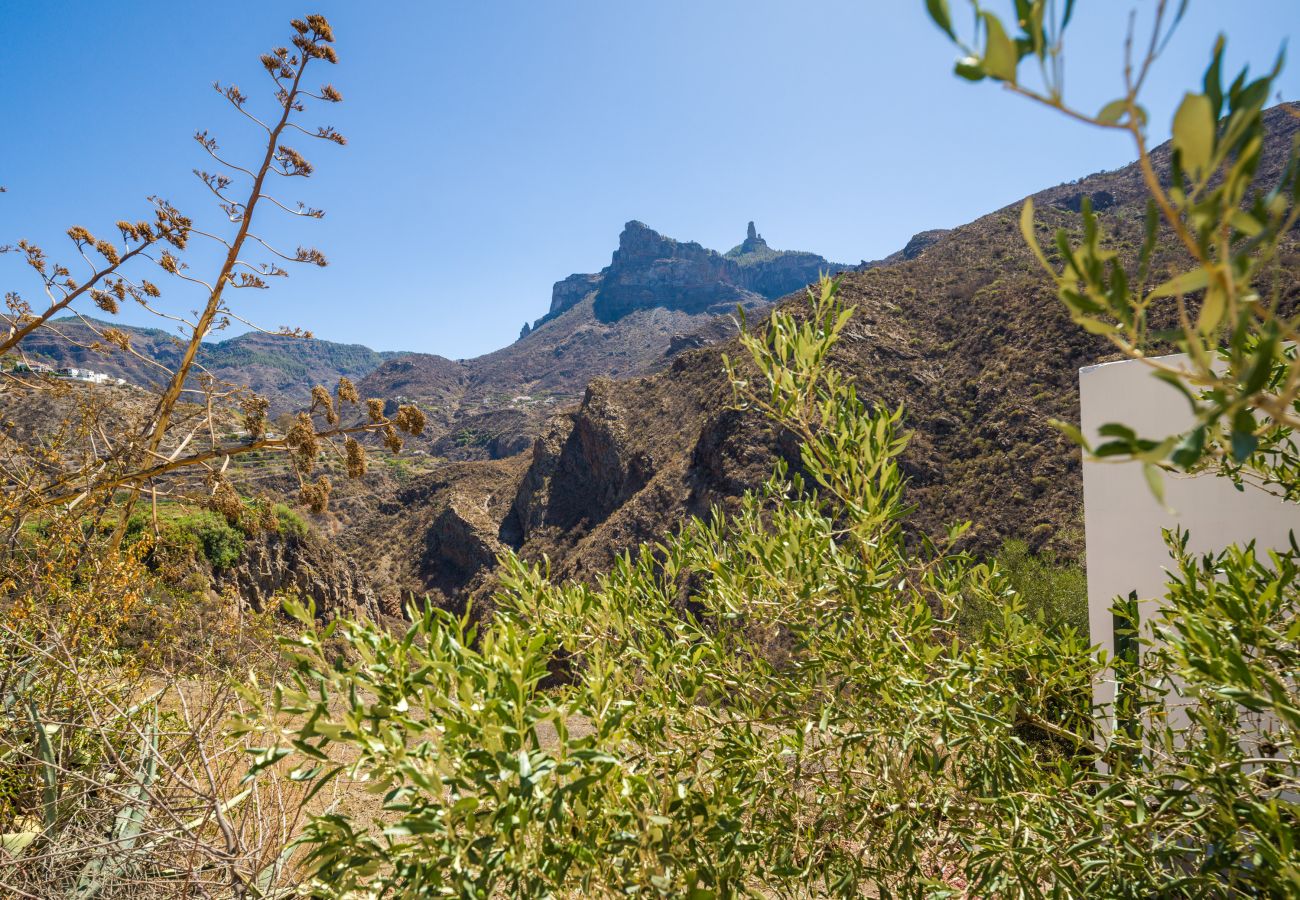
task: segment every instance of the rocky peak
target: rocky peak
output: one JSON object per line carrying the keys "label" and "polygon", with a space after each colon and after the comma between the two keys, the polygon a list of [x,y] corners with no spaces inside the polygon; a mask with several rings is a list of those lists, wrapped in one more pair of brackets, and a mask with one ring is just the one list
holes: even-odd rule
{"label": "rocky peak", "polygon": [[694,242],[675,240],[634,219],[625,224],[609,265],[599,273],[574,275],[555,283],[549,312],[530,326],[534,331],[595,293],[594,311],[598,319],[609,323],[640,309],[662,308],[695,314],[732,311],[737,303],[752,304],[782,296],[816,280],[820,272],[832,273],[846,268],[813,253],[772,250],[751,221],[744,242],[725,255]]}
{"label": "rocky peak", "polygon": [[610,265],[602,273],[603,279],[596,297],[594,310],[598,318],[610,322],[636,310],[659,307],[701,314],[717,306],[733,307],[737,302],[759,299],[738,282],[738,267],[720,254],[694,242],[681,242],[664,236],[638,221],[631,221],[625,226]]}
{"label": "rocky peak", "polygon": [[680,242],[665,236],[639,221],[628,221],[620,235],[618,247],[606,272],[630,267],[659,260],[676,258],[699,259],[714,253],[694,242]]}
{"label": "rocky peak", "polygon": [[749,221],[747,229],[747,234],[744,241],[727,255],[745,255],[770,250],[769,246],[757,231],[754,221]]}

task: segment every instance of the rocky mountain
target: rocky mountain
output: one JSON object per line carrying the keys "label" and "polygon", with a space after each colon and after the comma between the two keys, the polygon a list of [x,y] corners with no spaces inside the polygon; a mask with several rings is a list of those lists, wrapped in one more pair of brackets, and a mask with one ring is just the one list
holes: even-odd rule
{"label": "rocky mountain", "polygon": [[[625,226],[609,265],[596,274],[575,274],[554,284],[550,308],[512,345],[477,358],[457,361],[422,353],[380,353],[363,346],[250,332],[204,344],[199,363],[219,379],[245,385],[271,399],[276,414],[305,407],[313,384],[333,385],[342,374],[358,381],[362,395],[420,404],[431,423],[424,441],[439,457],[451,459],[500,458],[527,448],[557,404],[576,402],[593,377],[629,377],[661,369],[676,353],[709,345],[736,333],[732,315],[738,307],[754,314],[779,296],[815,280],[819,273],[845,269],[814,253],[772,250],[750,222],[745,240],[726,254],[664,236],[635,220]],[[112,326],[128,334],[134,354],[101,341],[90,326],[73,317],[55,321],[58,333],[40,331],[24,343],[31,361],[102,371],[148,389],[168,373],[146,361],[151,358],[170,368],[178,361],[182,348],[176,336],[166,331],[88,320],[98,328]]]}
{"label": "rocky mountain", "polygon": [[[217,379],[246,386],[271,400],[275,411],[298,409],[310,402],[310,390],[313,384],[334,384],[342,374],[357,381],[397,354],[377,352],[366,346],[253,332],[204,343],[198,362]],[[135,327],[90,319],[99,328],[112,327],[127,334],[135,354],[102,342],[91,328],[76,318],[66,317],[52,323],[62,337],[41,328],[23,342],[24,353],[33,361],[102,371],[141,387],[153,387],[169,375],[140,357],[155,360],[169,369],[178,363],[183,348],[174,334],[160,329]]]}
{"label": "rocky mountain", "polygon": [[726,254],[667,237],[634,220],[625,226],[609,266],[594,274],[574,274],[554,284],[549,311],[526,328],[520,339],[499,351],[456,363],[437,356],[406,354],[384,362],[360,384],[363,394],[417,400],[447,431],[430,431],[439,453],[454,458],[497,457],[529,444],[557,403],[575,402],[594,377],[631,377],[663,368],[677,352],[714,343],[735,334],[733,315],[738,307],[753,315],[776,298],[815,281],[821,272],[838,272],[847,268],[813,253],[771,250],[750,222],[746,241]]}
{"label": "rocky mountain", "polygon": [[724,255],[693,242],[682,242],[665,236],[636,220],[626,223],[610,265],[596,274],[574,274],[554,285],[550,310],[521,333],[521,340],[537,328],[594,295],[593,312],[600,322],[615,322],[636,311],[660,308],[690,313],[728,314],[740,305],[775,299],[816,280],[820,272],[834,273],[849,268],[810,252],[772,250],[758,233],[752,220],[748,225],[746,240]]}
{"label": "rocky mountain", "polygon": [[626,224],[609,266],[594,274],[575,274],[555,283],[548,312],[524,328],[518,341],[500,350],[461,363],[460,370],[442,358],[410,353],[382,364],[365,382],[368,392],[388,397],[399,383],[405,395],[445,409],[449,404],[468,407],[475,415],[519,397],[577,399],[591,379],[602,376],[623,377],[660,369],[671,354],[689,346],[699,346],[735,332],[730,319],[738,306],[753,313],[783,295],[815,281],[821,272],[837,272],[848,268],[810,252],[771,250],[750,222],[746,240],[726,254],[664,236],[639,221]]}
{"label": "rocky mountain", "polygon": [[[930,535],[959,520],[977,524],[966,545],[981,553],[1014,536],[1074,557],[1083,552],[1080,455],[1048,422],[1078,418],[1077,369],[1111,357],[1107,343],[1074,325],[1018,233],[1019,202],[948,232],[923,234],[887,264],[869,264],[842,276],[842,295],[856,309],[834,361],[857,382],[861,394],[883,405],[903,404],[913,436],[903,459],[916,512],[908,527]],[[765,422],[733,408],[720,357],[735,344],[724,342],[681,351],[660,373],[628,379],[595,379],[579,403],[547,420],[525,465],[464,462],[454,484],[433,478],[408,490],[437,513],[439,538],[406,537],[405,550],[387,554],[384,517],[369,521],[348,539],[403,574],[398,582],[452,603],[469,594],[486,595],[492,583],[491,564],[474,569],[461,549],[443,562],[451,547],[478,546],[480,560],[494,547],[509,547],[532,559],[548,558],[554,574],[589,579],[606,570],[616,555],[640,543],[660,539],[686,517],[729,505],[768,475],[778,454],[797,466],[797,447]],[[1043,239],[1059,226],[1078,234],[1077,210],[1086,196],[1100,211],[1101,227],[1133,252],[1140,242],[1146,202],[1140,174],[1135,164],[1035,194]],[[1279,107],[1268,114],[1270,137],[1259,175],[1264,185],[1276,179],[1300,122]],[[1284,251],[1276,276],[1287,307],[1300,308],[1300,239],[1299,235]],[[1186,265],[1176,242],[1167,239],[1154,260],[1158,272]],[[588,322],[602,321],[594,306],[603,283],[561,315],[591,304]],[[1170,152],[1168,144],[1154,151],[1156,163],[1166,171]],[[564,296],[593,282],[568,283]],[[399,554],[421,547],[414,562]]]}

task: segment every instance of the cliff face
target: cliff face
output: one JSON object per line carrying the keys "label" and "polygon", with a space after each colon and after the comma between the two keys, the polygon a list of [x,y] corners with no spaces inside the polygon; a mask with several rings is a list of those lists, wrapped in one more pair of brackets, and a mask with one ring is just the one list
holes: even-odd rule
{"label": "cliff face", "polygon": [[777,298],[816,280],[820,272],[834,273],[847,268],[808,252],[771,250],[750,222],[747,237],[743,243],[724,256],[693,242],[681,242],[668,238],[634,220],[626,225],[610,266],[604,270],[594,306],[597,317],[605,321],[616,320],[635,310],[656,307],[681,310],[690,313],[728,313],[735,305]]}
{"label": "cliff face", "polygon": [[596,316],[603,321],[615,321],[636,310],[657,307],[680,310],[689,313],[724,312],[741,302],[762,299],[742,285],[739,264],[693,242],[679,242],[661,235],[638,221],[626,224],[610,266],[605,269],[594,307]]}
{"label": "cliff face", "polygon": [[691,314],[728,314],[737,303],[751,304],[777,298],[816,280],[821,272],[835,273],[846,268],[811,252],[771,250],[750,221],[746,240],[724,256],[695,242],[679,241],[665,236],[636,220],[626,223],[610,265],[598,273],[572,275],[554,284],[549,312],[521,331],[520,340],[594,294],[594,313],[601,322],[615,322],[637,310],[660,309],[681,311]]}
{"label": "cliff face", "polygon": [[598,274],[574,274],[554,284],[552,295],[552,300],[548,315],[553,318],[571,308],[588,295],[600,287],[603,275]]}
{"label": "cliff face", "polygon": [[[1082,552],[1080,454],[1049,422],[1078,418],[1078,367],[1111,358],[1107,343],[1074,324],[1020,236],[1017,203],[950,231],[921,233],[899,254],[843,275],[841,296],[855,311],[832,358],[869,401],[891,409],[902,404],[911,439],[901,460],[916,511],[907,521],[908,532],[938,537],[954,522],[974,522],[964,547],[983,554],[1011,537],[1073,557]],[[795,442],[752,413],[735,410],[720,353],[744,359],[734,342],[700,346],[678,334],[676,354],[653,376],[592,381],[580,405],[548,420],[529,456],[516,457],[517,481],[506,474],[481,489],[502,543],[530,559],[548,558],[553,576],[593,580],[621,552],[673,532],[687,516],[706,515],[712,507],[733,508],[739,494],[762,483],[777,456],[797,467]],[[1101,227],[1121,243],[1139,244],[1146,214],[1141,172],[1131,166],[1035,195],[1041,228],[1076,227],[1079,196],[1110,198],[1099,213]],[[766,255],[756,231],[724,259],[631,226],[610,269],[637,274],[627,282],[647,286],[650,272],[725,272]],[[1274,183],[1300,124],[1280,109],[1269,113],[1273,130],[1260,171],[1261,183]],[[1300,236],[1299,232],[1280,253],[1281,291],[1289,315],[1300,302]],[[1152,265],[1162,271],[1187,265],[1176,240],[1163,240]],[[474,578],[480,596],[492,582],[489,571]],[[542,339],[558,320],[531,334],[524,344]],[[1168,146],[1154,151],[1158,166],[1167,167]],[[593,303],[589,297],[565,314],[573,316]],[[805,301],[797,295],[788,300],[797,312]]]}
{"label": "cliff face", "polygon": [[263,534],[246,543],[243,556],[231,569],[213,572],[212,587],[219,593],[234,592],[242,602],[259,611],[274,607],[278,602],[277,595],[292,594],[315,603],[318,614],[328,618],[338,615],[359,616],[375,619],[382,615],[397,615],[401,611],[396,605],[382,603],[376,590],[357,561],[341,553],[330,543],[314,535]]}

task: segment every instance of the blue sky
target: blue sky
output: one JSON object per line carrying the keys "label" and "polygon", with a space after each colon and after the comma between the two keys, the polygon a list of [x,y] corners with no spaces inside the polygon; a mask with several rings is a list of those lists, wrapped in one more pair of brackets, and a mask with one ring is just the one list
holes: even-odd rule
{"label": "blue sky", "polygon": [[[87,2],[0,0],[0,119],[5,125],[0,150],[0,242],[30,237],[63,257],[62,230],[75,223],[108,234],[117,218],[143,215],[148,194],[164,195],[213,228],[223,224],[189,171],[207,160],[190,136],[206,127],[237,155],[251,148],[248,125],[207,87],[215,79],[237,83],[258,102],[266,99],[257,54],[287,40],[289,18],[316,10],[332,19],[341,63],[327,75],[347,101],[317,117],[349,136],[347,148],[305,141],[318,175],[286,196],[328,209],[324,221],[269,220],[263,230],[284,244],[315,244],[333,261],[328,270],[302,269],[267,293],[242,292],[240,308],[264,325],[299,324],[328,339],[466,358],[502,346],[547,309],[554,280],[606,266],[624,221],[636,218],[669,235],[725,250],[739,242],[751,218],[774,247],[815,251],[847,263],[887,255],[921,229],[958,225],[1046,186],[1124,164],[1132,155],[1122,137],[1089,130],[985,84],[971,85],[951,76],[953,50],[924,14],[922,0],[654,0],[525,0],[320,2],[310,9],[277,0]],[[1216,31],[1229,31],[1229,63],[1265,68],[1300,22],[1295,0],[1195,0],[1147,92],[1156,137],[1163,138],[1181,92],[1197,83]],[[1121,43],[1130,1],[1081,0],[1068,65],[1069,93],[1083,108],[1098,108],[1118,93]],[[0,288],[36,297],[35,286],[10,258],[0,258]],[[1282,94],[1300,98],[1299,62],[1285,75]],[[188,310],[199,300],[172,290],[167,302]]]}

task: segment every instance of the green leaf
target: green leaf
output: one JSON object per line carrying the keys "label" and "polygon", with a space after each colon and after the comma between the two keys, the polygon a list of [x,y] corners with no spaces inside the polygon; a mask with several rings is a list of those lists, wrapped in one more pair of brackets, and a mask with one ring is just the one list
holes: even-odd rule
{"label": "green leaf", "polygon": [[1208,270],[1200,267],[1181,274],[1168,280],[1151,291],[1149,297],[1155,298],[1178,295],[1184,295],[1205,288],[1208,283]]}
{"label": "green leaf", "polygon": [[1119,438],[1130,441],[1137,441],[1137,434],[1133,429],[1120,423],[1107,423],[1098,428],[1098,433],[1102,436]]}
{"label": "green leaf", "polygon": [[951,23],[951,16],[947,0],[926,0],[926,8],[932,20],[947,34],[949,38],[955,41],[956,36]]}
{"label": "green leaf", "polygon": [[1148,487],[1157,500],[1164,506],[1165,496],[1163,476],[1162,470],[1153,463],[1147,462],[1143,464],[1143,471]]}
{"label": "green leaf", "polygon": [[1222,320],[1226,309],[1226,294],[1220,289],[1210,289],[1206,294],[1201,306],[1197,321],[1197,329],[1203,335],[1207,335],[1215,330]]}
{"label": "green leaf", "polygon": [[0,834],[0,850],[12,857],[18,857],[39,835],[40,831],[19,831]]}
{"label": "green leaf", "polygon": [[1049,419],[1049,425],[1061,432],[1071,441],[1085,450],[1090,452],[1090,445],[1078,427],[1070,423],[1061,420],[1053,419]]}
{"label": "green leaf", "polygon": [[1235,461],[1239,463],[1245,463],[1258,447],[1259,441],[1255,434],[1257,423],[1249,410],[1243,408],[1237,412],[1233,419],[1231,440],[1232,454]]}
{"label": "green leaf", "polygon": [[1215,120],[1210,99],[1203,95],[1187,93],[1175,114],[1173,126],[1173,146],[1179,151],[1183,168],[1194,174],[1204,173],[1209,167],[1212,159],[1215,133]]}
{"label": "green leaf", "polygon": [[1211,66],[1206,71],[1203,83],[1212,113],[1216,118],[1222,113],[1223,95],[1221,70],[1222,72],[1222,59],[1226,41],[1221,33],[1216,40]]}
{"label": "green leaf", "polygon": [[1201,426],[1184,435],[1175,447],[1171,455],[1171,460],[1177,465],[1185,470],[1190,468],[1198,462],[1203,454],[1206,434],[1205,426]]}
{"label": "green leaf", "polygon": [[1054,274],[1054,271],[1044,254],[1038,242],[1034,224],[1035,208],[1033,198],[1026,198],[1019,221],[1019,225],[1022,236],[1033,253],[1043,267]]}
{"label": "green leaf", "polygon": [[1233,227],[1248,237],[1254,237],[1262,232],[1264,227],[1254,216],[1244,210],[1237,209],[1233,211],[1231,215],[1231,223]]}
{"label": "green leaf", "polygon": [[1091,317],[1081,317],[1076,317],[1074,321],[1087,331],[1093,334],[1102,335],[1111,334],[1121,330],[1118,325],[1111,323],[1107,323]]}
{"label": "green leaf", "polygon": [[1232,456],[1236,462],[1243,463],[1248,460],[1258,447],[1258,440],[1254,434],[1246,432],[1234,431],[1231,436]]}
{"label": "green leaf", "polygon": [[1015,45],[1007,35],[998,17],[987,11],[981,14],[985,24],[986,34],[986,45],[982,68],[989,76],[999,80],[1015,83],[1016,73],[1019,56]]}
{"label": "green leaf", "polygon": [[1122,98],[1112,101],[1104,106],[1100,112],[1096,115],[1096,120],[1103,125],[1117,125],[1127,110],[1127,100]]}
{"label": "green leaf", "polygon": [[50,733],[42,722],[35,702],[29,700],[28,705],[29,716],[36,732],[38,749],[41,762],[41,773],[43,785],[42,798],[42,806],[43,824],[48,828],[53,826],[57,820],[57,810],[59,795],[57,760],[49,737]]}

